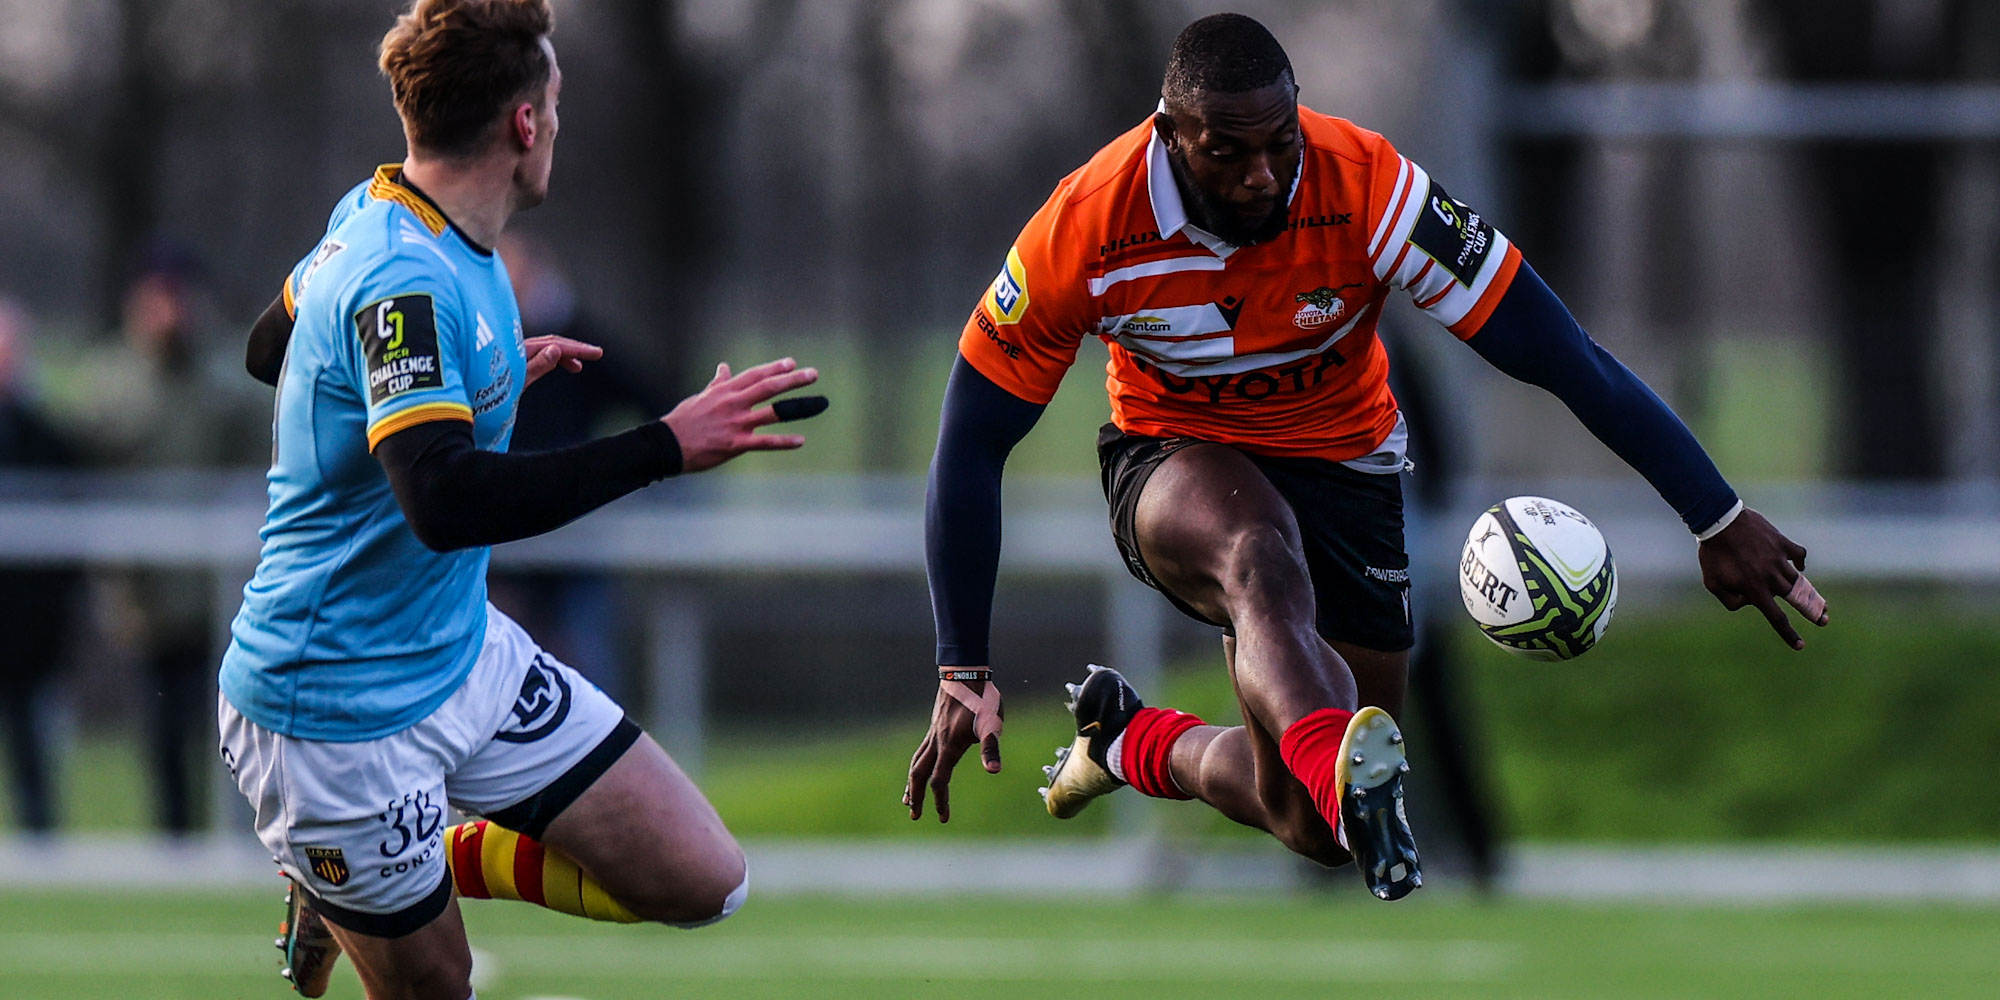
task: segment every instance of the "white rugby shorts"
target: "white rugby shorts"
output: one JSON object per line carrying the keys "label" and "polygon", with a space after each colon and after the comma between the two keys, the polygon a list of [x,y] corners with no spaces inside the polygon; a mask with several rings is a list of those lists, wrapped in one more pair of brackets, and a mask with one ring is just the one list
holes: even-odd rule
{"label": "white rugby shorts", "polygon": [[317,910],[332,923],[363,933],[393,938],[414,931],[442,913],[451,895],[444,845],[448,806],[538,839],[550,821],[606,771],[641,734],[610,696],[539,647],[518,624],[490,605],[483,647],[468,678],[436,711],[408,729],[377,739],[355,742],[301,740],[272,732],[243,717],[224,696],[218,706],[222,761],[254,809],[256,834],[286,874],[312,895]]}

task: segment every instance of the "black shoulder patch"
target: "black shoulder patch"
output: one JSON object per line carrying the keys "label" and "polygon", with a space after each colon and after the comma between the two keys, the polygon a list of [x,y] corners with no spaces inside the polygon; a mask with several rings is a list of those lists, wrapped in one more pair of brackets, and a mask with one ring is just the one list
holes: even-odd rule
{"label": "black shoulder patch", "polygon": [[1423,209],[1411,233],[1410,242],[1456,278],[1461,285],[1470,287],[1487,258],[1494,241],[1494,231],[1490,223],[1464,203],[1450,197],[1440,185],[1431,181]]}
{"label": "black shoulder patch", "polygon": [[433,299],[429,294],[407,294],[380,300],[355,313],[354,320],[364,358],[370,406],[378,405],[400,393],[443,386]]}

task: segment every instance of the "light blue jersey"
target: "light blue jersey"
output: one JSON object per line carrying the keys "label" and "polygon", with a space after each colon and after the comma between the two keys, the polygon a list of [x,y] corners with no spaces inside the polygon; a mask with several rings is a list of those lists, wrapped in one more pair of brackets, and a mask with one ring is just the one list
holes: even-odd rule
{"label": "light blue jersey", "polygon": [[372,450],[396,431],[434,420],[469,420],[479,449],[506,450],[526,373],[518,311],[501,259],[472,243],[389,165],[347,195],[333,213],[325,237],[287,278],[284,299],[296,318],[276,396],[268,511],[257,572],[247,588],[220,671],[220,689],[239,712],[266,729],[297,738],[332,741],[372,740],[407,728],[437,709],[468,675],[484,639],[488,548],[436,553],[417,541]]}

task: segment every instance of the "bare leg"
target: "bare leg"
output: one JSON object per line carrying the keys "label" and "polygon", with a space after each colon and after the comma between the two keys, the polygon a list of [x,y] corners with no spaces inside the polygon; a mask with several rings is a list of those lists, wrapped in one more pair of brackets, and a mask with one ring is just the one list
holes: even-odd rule
{"label": "bare leg", "polygon": [[747,867],[742,851],[702,793],[650,736],[644,736],[548,826],[542,841],[566,854],[629,910],[649,920],[676,923],[702,922],[723,915],[727,899],[745,882]]}
{"label": "bare leg", "polygon": [[[1247,726],[1204,726],[1188,731],[1175,744],[1170,766],[1175,783],[1185,792],[1211,805],[1235,822],[1273,833],[1297,852],[1329,866],[1346,862],[1347,856],[1312,803],[1304,786],[1291,774],[1279,755],[1278,739],[1254,724]],[[1387,653],[1331,642],[1344,658],[1357,665],[1357,680],[1364,679],[1360,704],[1380,706],[1394,713],[1400,709],[1399,665],[1406,669],[1408,653]],[[1223,637],[1224,656],[1234,676],[1236,658],[1234,638]],[[1379,689],[1385,697],[1371,696]]]}
{"label": "bare leg", "polygon": [[464,1000],[471,995],[470,975],[472,960],[456,898],[437,918],[412,933],[396,938],[376,937],[329,924],[330,929],[359,974],[369,1000]]}
{"label": "bare leg", "polygon": [[1236,636],[1224,638],[1224,651],[1246,724],[1242,727],[1200,727],[1177,741],[1170,765],[1179,787],[1239,822],[1270,832],[1293,851],[1324,864],[1342,864],[1348,857],[1302,784],[1292,774],[1279,754],[1279,737],[1297,720],[1321,708],[1378,704],[1393,712],[1402,708],[1408,656],[1330,643],[1317,634],[1314,596],[1292,511],[1255,465],[1230,447],[1197,444],[1174,454],[1149,479],[1137,509],[1137,536],[1148,566],[1164,587],[1213,620],[1230,622]]}

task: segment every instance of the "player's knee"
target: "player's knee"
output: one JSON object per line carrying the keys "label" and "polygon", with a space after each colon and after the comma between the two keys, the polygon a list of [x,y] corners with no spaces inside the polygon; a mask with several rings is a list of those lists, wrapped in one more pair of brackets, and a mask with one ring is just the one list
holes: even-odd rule
{"label": "player's knee", "polygon": [[746,901],[749,888],[749,877],[745,867],[738,882],[717,902],[709,899],[691,907],[708,915],[693,919],[669,921],[673,926],[690,929],[703,927],[718,923],[734,914]]}
{"label": "player's knee", "polygon": [[740,908],[748,893],[747,864],[739,848],[732,845],[729,854],[695,877],[682,876],[671,882],[648,887],[645,891],[620,896],[620,901],[635,914],[646,920],[681,927],[701,927],[724,920]]}

